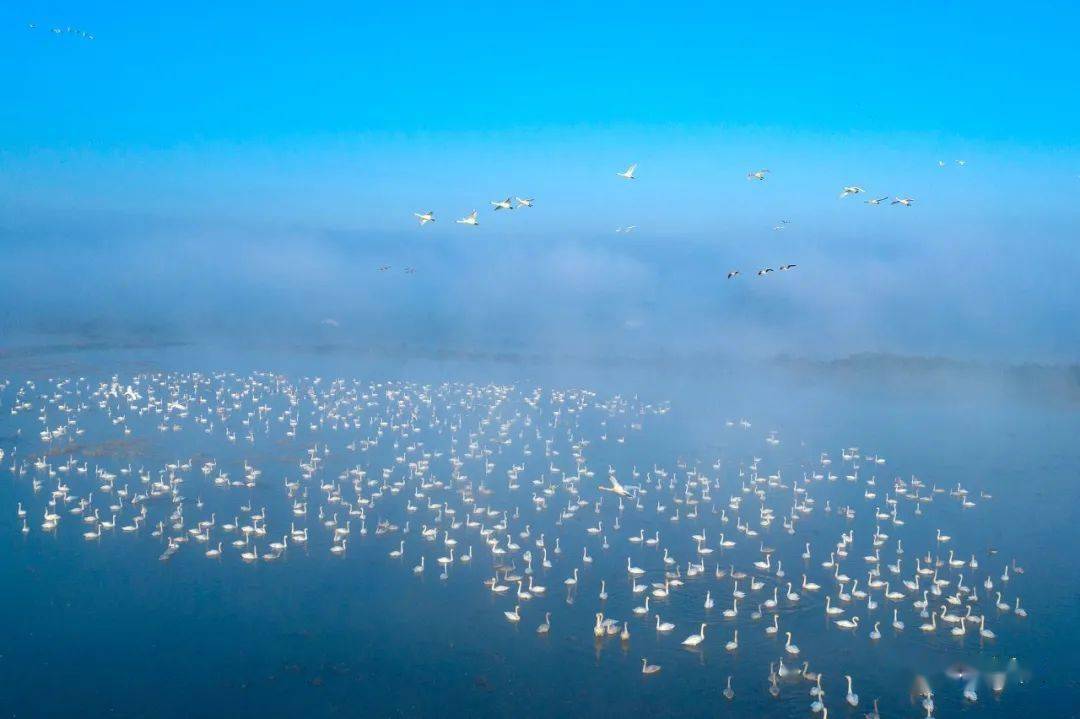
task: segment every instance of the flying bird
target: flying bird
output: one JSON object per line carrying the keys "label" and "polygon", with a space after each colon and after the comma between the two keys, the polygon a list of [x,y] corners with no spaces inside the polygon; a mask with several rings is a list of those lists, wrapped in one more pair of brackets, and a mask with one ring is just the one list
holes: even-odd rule
{"label": "flying bird", "polygon": [[896,197],[891,204],[895,205],[898,204],[909,207],[914,203],[914,198],[906,198]]}
{"label": "flying bird", "polygon": [[758,277],[759,276],[764,276],[768,273],[774,272],[775,271],[771,268],[763,268],[757,272]]}
{"label": "flying bird", "polygon": [[740,271],[736,270],[732,271],[727,272],[727,279],[732,279],[740,275]]}
{"label": "flying bird", "polygon": [[530,208],[534,206],[534,198],[527,198],[515,197],[519,207],[530,207]]}
{"label": "flying bird", "polygon": [[848,197],[848,196],[858,194],[864,192],[863,188],[856,186],[845,186],[842,191],[840,195],[841,199]]}
{"label": "flying bird", "polygon": [[765,175],[771,171],[767,169],[762,169],[755,171],[750,172],[746,175],[748,180],[755,180],[762,181],[766,179]]}
{"label": "flying bird", "polygon": [[632,232],[636,229],[637,225],[631,225],[624,227],[618,227],[616,230],[617,233],[624,233],[628,234]]}
{"label": "flying bird", "polygon": [[406,267],[404,270],[405,274],[415,274],[416,270],[412,267]]}
{"label": "flying bird", "polygon": [[384,272],[390,269],[392,267],[389,265],[383,265],[379,267],[378,266],[378,271],[383,272]]}
{"label": "flying bird", "polygon": [[429,222],[434,222],[435,218],[433,212],[434,211],[426,211],[421,213],[413,213],[416,218],[418,218],[420,226],[422,226]]}
{"label": "flying bird", "polygon": [[514,209],[509,196],[505,199],[500,201],[494,201],[490,203],[496,211],[501,209],[505,209],[510,210]]}
{"label": "flying bird", "polygon": [[865,201],[866,204],[876,205],[880,205],[881,202],[888,199],[888,196],[884,196],[879,198],[871,199]]}
{"label": "flying bird", "polygon": [[614,475],[609,475],[610,487],[601,485],[597,488],[602,491],[609,491],[619,496],[626,497],[630,497],[630,492],[622,485],[617,480]]}
{"label": "flying bird", "polygon": [[461,219],[456,220],[456,223],[474,226],[479,226],[478,217],[478,212],[475,210],[466,217]]}
{"label": "flying bird", "polygon": [[779,268],[780,271],[786,271],[794,268],[798,266],[795,264],[784,264],[786,265],[781,265]]}
{"label": "flying bird", "polygon": [[636,179],[634,175],[636,171],[637,163],[630,165],[626,171],[621,173],[616,173],[616,175],[628,180]]}

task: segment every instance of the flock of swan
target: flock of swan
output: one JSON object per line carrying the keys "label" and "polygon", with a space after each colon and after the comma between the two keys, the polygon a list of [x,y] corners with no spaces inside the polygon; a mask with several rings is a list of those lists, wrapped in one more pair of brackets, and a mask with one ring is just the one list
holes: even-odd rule
{"label": "flock of swan", "polygon": [[[503,199],[490,202],[494,211],[505,210],[512,210],[516,208],[530,208],[534,206],[534,198],[507,197]],[[413,213],[420,227],[436,221],[434,211],[427,210]],[[479,211],[474,210],[466,216],[455,221],[458,224],[476,227],[480,225],[479,218]]]}
{"label": "flock of swan", "polygon": [[[490,202],[494,211],[533,207],[535,202],[534,198],[508,197]],[[433,210],[423,210],[412,213],[421,227],[437,221]],[[474,227],[480,226],[479,211],[473,210],[467,215],[454,221],[458,224]],[[841,199],[865,193],[865,189],[858,185],[843,186],[839,196]],[[616,176],[625,180],[636,180],[638,166],[635,162],[622,172],[615,172]],[[771,172],[767,168],[748,172],[747,179],[754,181],[764,181]],[[916,202],[913,198],[905,196],[897,196],[889,204],[910,207]],[[889,195],[867,199],[866,204],[877,206],[889,200]],[[629,234],[636,229],[637,225],[621,226],[616,229],[617,233]],[[765,276],[775,271],[770,266],[757,270],[757,276]],[[790,224],[790,220],[782,220],[773,230],[783,230]],[[734,279],[741,274],[741,270],[729,270],[726,279]],[[793,269],[796,264],[786,264],[779,267],[781,271]],[[958,159],[957,164],[963,166],[966,162]],[[944,167],[944,162],[939,160],[939,166]]]}
{"label": "flock of swan", "polygon": [[[314,550],[345,559],[355,552],[382,555],[393,572],[475,583],[476,598],[491,596],[500,604],[491,625],[535,626],[536,641],[582,629],[563,625],[560,607],[582,602],[594,608],[593,641],[633,648],[639,636],[652,635],[647,645],[740,661],[740,648],[752,632],[773,642],[772,656],[761,659],[762,688],[737,691],[805,692],[808,711],[827,718],[830,703],[870,709],[867,717],[878,717],[878,698],[859,697],[857,663],[838,676],[814,670],[816,637],[798,629],[803,616],[821,616],[829,632],[847,643],[890,643],[902,635],[966,657],[1007,641],[1028,619],[1019,591],[1024,568],[995,550],[978,553],[933,518],[942,502],[970,512],[993,497],[958,484],[943,486],[914,477],[889,476],[886,458],[854,448],[811,454],[795,473],[766,456],[782,442],[777,431],[765,434],[763,457],[662,463],[596,466],[595,455],[615,457],[671,412],[671,405],[580,389],[560,390],[520,385],[426,384],[311,378],[294,381],[278,374],[145,374],[96,382],[74,377],[0,384],[0,409],[18,428],[16,440],[0,458],[20,497],[15,511],[21,533],[78,534],[89,548],[141,541],[163,562],[181,554],[204,561],[247,563],[300,561]],[[179,437],[253,458],[259,446],[292,447],[296,463],[268,468],[248,459],[178,458],[156,464],[125,463],[87,451],[94,443],[133,435]],[[965,665],[934,681],[959,681],[965,702],[978,703],[981,684],[1000,694],[1018,671],[1014,660],[980,672]],[[926,717],[935,715],[932,679],[918,675],[911,692]],[[754,433],[750,420],[731,420],[717,431]],[[641,655],[640,673],[646,678],[666,670]],[[698,609],[680,619],[671,607],[675,596]],[[721,675],[724,698],[735,699],[732,675]],[[803,526],[816,522],[826,540],[812,539]]]}
{"label": "flock of swan", "polygon": [[[56,27],[51,27],[51,34],[55,36],[68,35],[91,41],[95,39],[94,35],[80,29],[67,26],[66,28]],[[31,22],[27,24],[27,29],[33,31],[38,28],[36,23]]]}

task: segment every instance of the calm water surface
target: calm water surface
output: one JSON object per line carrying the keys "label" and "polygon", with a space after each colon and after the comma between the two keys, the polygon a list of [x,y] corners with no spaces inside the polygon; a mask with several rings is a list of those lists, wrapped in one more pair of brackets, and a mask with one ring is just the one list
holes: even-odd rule
{"label": "calm water surface", "polygon": [[[329,534],[316,522],[317,486],[312,487],[309,546],[292,546],[279,561],[244,565],[228,544],[220,562],[203,557],[206,545],[189,543],[168,562],[149,530],[86,542],[82,523],[66,516],[55,535],[39,530],[47,489],[34,496],[29,478],[10,473],[12,449],[23,459],[43,452],[37,411],[10,416],[12,389],[1,394],[0,445],[9,454],[0,476],[0,604],[7,622],[0,639],[0,704],[10,716],[429,716],[551,716],[602,715],[810,717],[809,682],[782,680],[779,699],[768,695],[768,665],[783,656],[783,631],[791,631],[813,669],[824,673],[830,717],[862,717],[877,696],[885,717],[923,717],[907,691],[916,672],[927,676],[936,692],[936,716],[1075,716],[1080,561],[1075,551],[1080,417],[1073,406],[974,391],[937,392],[768,380],[743,373],[665,375],[625,368],[614,371],[457,363],[392,363],[331,357],[150,350],[2,361],[0,380],[71,376],[96,381],[151,370],[274,370],[300,386],[316,374],[362,380],[513,382],[517,388],[592,387],[602,399],[618,392],[650,402],[672,401],[668,415],[646,417],[642,432],[625,432],[626,444],[600,441],[602,412],[582,417],[589,466],[602,481],[609,463],[627,480],[631,466],[675,468],[680,458],[722,481],[712,498],[720,508],[741,489],[738,468],[758,456],[763,474],[778,471],[794,482],[828,450],[841,474],[840,449],[851,445],[887,457],[887,465],[861,469],[877,476],[879,497],[895,475],[994,495],[968,511],[942,494],[918,517],[903,503],[904,528],[890,528],[882,562],[893,562],[894,538],[903,537],[906,564],[933,547],[934,529],[946,529],[962,558],[977,554],[979,590],[988,570],[995,579],[1012,556],[1027,570],[1007,585],[1006,597],[1020,595],[1030,617],[999,616],[984,599],[979,601],[999,639],[983,644],[973,630],[960,642],[945,630],[926,637],[909,599],[896,603],[908,628],[899,635],[891,629],[892,605],[876,592],[880,608],[850,607],[865,625],[852,635],[827,623],[821,607],[836,587],[820,564],[841,532],[853,528],[857,542],[843,569],[862,578],[875,520],[862,483],[824,483],[811,489],[819,504],[790,537],[779,524],[791,502],[769,493],[779,519],[758,538],[742,537],[703,505],[700,517],[675,524],[655,513],[656,492],[644,499],[645,511],[624,511],[621,530],[609,530],[617,512],[609,495],[598,516],[590,505],[556,528],[557,509],[535,514],[530,483],[549,463],[535,438],[533,456],[524,458],[520,439],[492,455],[491,506],[521,507],[513,535],[527,523],[564,549],[552,570],[536,570],[548,594],[522,603],[523,621],[513,626],[501,616],[515,600],[494,595],[481,583],[492,574],[492,561],[476,531],[458,530],[458,555],[472,543],[477,560],[453,566],[443,581],[434,561],[446,548],[421,541],[417,529],[432,513],[404,514],[404,495],[379,507],[378,517],[412,525],[402,560],[387,558],[401,535],[359,537],[355,521],[346,556],[331,556]],[[299,428],[295,439],[272,434],[233,443],[188,421],[181,432],[158,432],[155,418],[131,419],[127,437],[97,412],[78,441],[92,466],[157,468],[176,460],[213,458],[235,478],[248,460],[264,471],[257,489],[214,491],[194,469],[183,493],[205,499],[205,509],[185,508],[190,523],[216,511],[218,524],[230,520],[244,499],[266,509],[275,539],[294,521],[282,484],[313,445],[328,446],[326,478],[361,463],[372,476],[395,462],[389,441],[363,454],[344,448],[361,434]],[[696,555],[689,535],[703,528],[714,548],[722,531],[739,543],[705,562],[709,571],[651,607],[678,628],[661,637],[630,610],[641,603],[624,571],[628,554],[655,581],[663,578],[662,551],[630,546],[627,536],[658,530],[683,567]],[[774,579],[730,621],[719,615],[730,602],[731,580],[712,577],[714,563],[751,570],[761,540],[773,547],[796,586],[804,570],[824,588],[793,605],[781,601],[779,640],[764,634],[770,615],[752,622],[749,610],[771,593]],[[1001,667],[1016,656],[1025,676],[996,697],[983,684],[973,705],[943,670],[959,661],[987,670]],[[631,640],[593,640],[592,627],[595,612],[630,622]],[[702,649],[689,652],[678,644],[704,620],[708,625]],[[506,471],[515,462],[527,465],[516,497],[506,490]],[[861,705],[853,710],[844,703],[843,673],[853,674]],[[448,451],[450,435],[424,432],[425,449]],[[854,521],[823,511],[825,501],[858,508]],[[584,531],[600,519],[606,524],[610,550]],[[20,501],[31,510],[29,534],[20,533],[15,508]],[[571,604],[562,582],[576,566],[582,574]],[[553,614],[550,637],[534,633],[546,610]],[[641,657],[664,668],[654,677],[640,674]],[[446,456],[431,463],[434,477],[449,477]],[[737,627],[741,646],[733,655],[722,648]],[[725,427],[725,419],[751,418],[751,430]],[[720,695],[729,674],[737,695],[730,703]],[[410,570],[423,552],[429,569],[419,578]],[[568,442],[555,463],[573,470]],[[867,638],[872,621],[882,621],[882,640]],[[84,497],[88,481],[71,476],[74,493]],[[811,563],[798,559],[806,540],[815,550]],[[707,613],[701,605],[707,588],[718,606]],[[745,500],[742,517],[756,516],[756,503]],[[604,578],[610,595],[603,604],[596,595]],[[484,471],[468,462],[464,471],[477,480]],[[586,482],[581,495],[591,500],[600,495]],[[765,443],[768,430],[778,431],[779,446]],[[569,497],[560,492],[550,504],[563,507]],[[586,545],[595,562],[580,562]]]}

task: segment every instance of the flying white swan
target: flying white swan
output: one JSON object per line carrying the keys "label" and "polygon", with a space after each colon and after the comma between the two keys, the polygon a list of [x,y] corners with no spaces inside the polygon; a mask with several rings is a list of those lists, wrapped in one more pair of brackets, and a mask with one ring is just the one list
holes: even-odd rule
{"label": "flying white swan", "polygon": [[609,480],[612,486],[600,486],[599,490],[604,491],[608,491],[620,496],[629,497],[630,493],[613,475],[609,475]]}

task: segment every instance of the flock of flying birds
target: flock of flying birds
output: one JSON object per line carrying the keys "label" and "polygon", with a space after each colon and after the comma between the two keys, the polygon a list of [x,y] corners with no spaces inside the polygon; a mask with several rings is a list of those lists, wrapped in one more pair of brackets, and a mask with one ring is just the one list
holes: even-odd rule
{"label": "flock of flying birds", "polygon": [[[534,198],[509,197],[489,202],[495,211],[534,207]],[[421,227],[436,220],[434,210],[426,210],[412,213]],[[474,210],[466,216],[454,221],[459,224],[475,227],[480,225],[478,210]],[[636,180],[638,166],[635,162],[622,172],[616,172],[615,175],[625,180]],[[851,196],[866,193],[861,186],[852,185],[843,187],[839,197],[843,199]],[[747,173],[747,180],[764,181],[770,173],[770,169],[761,169]],[[912,197],[898,196],[891,201],[892,205],[911,207],[916,202]],[[890,196],[886,195],[865,200],[866,204],[877,206],[888,200]],[[616,233],[629,234],[638,228],[635,224],[616,228]],[[774,268],[764,267],[755,272],[757,276],[762,277],[774,272]],[[790,224],[790,220],[782,220],[773,229],[777,231],[784,230]],[[727,273],[727,279],[734,279],[742,274],[740,270],[732,270]],[[796,264],[786,264],[779,267],[782,272],[795,268]],[[956,163],[962,167],[967,161],[957,160]],[[938,161],[939,167],[945,167],[945,161]],[[390,268],[385,266],[379,268],[381,272]]]}
{"label": "flock of flying birds", "polygon": [[[529,208],[534,206],[534,198],[509,197],[489,202],[495,210],[512,210],[516,208]],[[63,28],[55,27],[50,30],[55,35],[70,34],[90,40],[94,39],[93,35],[79,29],[70,27]],[[456,224],[476,227],[480,225],[478,210],[474,210],[466,216],[456,220]],[[435,222],[435,213],[429,210],[412,213],[421,226]],[[630,165],[625,171],[614,173],[619,177],[628,180],[636,180],[637,163]],[[762,169],[749,172],[746,177],[751,180],[764,181],[771,170]],[[841,193],[841,198],[865,192],[860,186],[846,186]],[[890,203],[894,205],[912,206],[915,199],[908,197],[897,197]],[[629,234],[636,229],[637,225],[619,226],[615,232]],[[889,199],[888,195],[866,200],[867,204],[878,205]],[[775,270],[767,267],[757,271],[757,276],[765,276]],[[727,273],[727,279],[735,279],[742,271],[734,270]],[[772,229],[783,230],[789,221],[785,220]],[[794,268],[794,264],[780,266],[781,271]],[[391,266],[385,265],[378,268],[381,273],[389,270]],[[405,268],[405,274],[415,274],[415,268]],[[34,31],[37,27],[36,23],[28,23],[28,28]],[[961,167],[967,163],[963,159],[955,161]],[[946,167],[945,161],[937,161],[940,167]]]}
{"label": "flock of flying birds", "polygon": [[[766,267],[757,271],[757,276],[764,276],[775,271],[773,268]],[[788,271],[798,266],[794,264],[785,264],[778,267],[779,271]],[[727,279],[733,279],[741,274],[741,272],[737,270],[727,272]]]}
{"label": "flock of flying birds", "polygon": [[[509,197],[490,202],[494,210],[512,210],[516,208],[528,208],[534,206],[534,198]],[[56,35],[69,34],[90,40],[94,39],[93,35],[79,29],[70,27],[52,27],[51,32]],[[480,225],[478,210],[474,210],[464,217],[454,221],[458,224],[476,227]],[[421,227],[436,220],[435,213],[430,210],[413,213]],[[637,163],[630,165],[625,171],[614,173],[619,177],[628,180],[636,180]],[[764,181],[769,173],[769,168],[749,172],[746,177],[750,180]],[[858,186],[845,186],[839,197],[844,198],[852,195],[864,193],[864,189]],[[894,205],[911,206],[915,203],[914,198],[897,196],[890,203]],[[890,198],[888,195],[865,200],[867,204],[878,206]],[[637,225],[619,226],[615,232],[629,234],[636,229]],[[765,276],[775,270],[767,267],[757,271],[757,276]],[[733,279],[742,273],[738,269],[727,272],[727,279]],[[783,230],[789,221],[784,220],[772,229]],[[781,270],[792,269],[797,265],[790,264],[779,267]],[[415,274],[415,268],[406,268],[405,274]],[[34,31],[37,27],[36,23],[28,23],[28,28]],[[384,272],[390,269],[390,266],[379,266],[379,271]],[[966,160],[956,160],[956,165],[965,166]],[[939,167],[946,167],[945,161],[938,160]]]}
{"label": "flock of flying birds", "polygon": [[[21,498],[16,509],[21,532],[74,533],[96,550],[131,541],[151,545],[162,561],[292,562],[318,551],[337,557],[383,555],[392,571],[473,584],[475,600],[489,595],[504,603],[491,619],[518,627],[532,617],[538,639],[573,636],[574,604],[586,603],[595,620],[589,630],[598,646],[611,641],[643,651],[675,647],[755,673],[770,696],[805,696],[810,711],[826,718],[834,692],[848,707],[873,706],[867,717],[879,718],[878,699],[865,701],[854,691],[859,660],[814,649],[821,616],[834,642],[892,644],[977,657],[986,672],[957,664],[943,678],[913,677],[908,695],[929,718],[935,711],[935,684],[959,681],[964,702],[977,703],[982,681],[997,695],[1022,676],[1015,661],[989,657],[1029,616],[1016,591],[1024,569],[993,549],[975,550],[931,518],[945,502],[967,513],[992,497],[957,484],[949,489],[913,476],[888,478],[885,457],[846,447],[838,457],[803,449],[794,470],[779,454],[780,434],[768,432],[759,456],[636,466],[628,449],[670,413],[671,405],[590,391],[493,384],[383,382],[314,378],[293,381],[277,374],[149,373],[97,382],[73,377],[0,384],[0,407],[20,427],[6,463]],[[90,451],[95,445],[134,435],[169,437],[170,447],[187,446],[193,458],[131,464]],[[672,644],[677,607],[693,632]],[[749,420],[728,421],[720,431],[754,434]],[[294,459],[268,468],[258,462],[292,449]],[[641,656],[641,674],[655,675],[663,668]],[[734,699],[733,675],[728,675],[722,695]]]}
{"label": "flock of flying birds", "polygon": [[[491,201],[490,203],[495,211],[504,210],[512,210],[516,208],[530,208],[534,206],[534,199],[530,198],[514,197],[508,197],[501,200]],[[418,220],[420,227],[435,220],[434,211],[430,211],[417,212],[413,214]],[[473,210],[470,214],[463,218],[456,220],[456,223],[471,226],[479,226],[478,211]]]}
{"label": "flock of flying birds", "polygon": [[[88,40],[95,40],[94,35],[79,29],[68,26],[65,28],[55,27],[51,28],[51,33],[58,36],[63,35],[70,35]],[[32,31],[37,29],[37,24],[32,22],[27,25],[28,29]]]}
{"label": "flock of flying birds", "polygon": [[[866,193],[861,186],[845,186],[839,195],[840,199],[844,199],[850,196]],[[914,204],[914,199],[909,197],[897,197],[890,203],[893,205],[899,205],[909,207]],[[865,200],[865,203],[876,206],[882,204],[884,201],[890,199],[888,195]]]}

